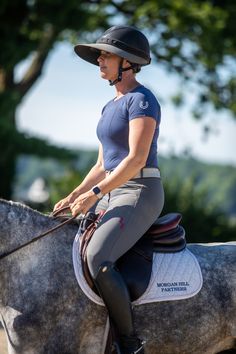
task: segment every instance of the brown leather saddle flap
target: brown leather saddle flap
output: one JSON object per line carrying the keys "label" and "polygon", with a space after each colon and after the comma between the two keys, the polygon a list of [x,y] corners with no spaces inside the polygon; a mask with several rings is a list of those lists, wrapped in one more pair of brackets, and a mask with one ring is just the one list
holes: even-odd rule
{"label": "brown leather saddle flap", "polygon": [[[177,252],[183,250],[186,246],[185,233],[183,227],[178,224],[181,219],[181,214],[170,213],[161,218],[160,229],[165,232],[158,232],[159,223],[155,223],[154,227],[152,226],[138,242],[118,260],[116,264],[124,279],[129,289],[132,302],[133,301],[140,297],[146,289],[149,283],[151,275],[153,252],[163,252],[167,253],[172,252]],[[88,213],[84,222],[81,226],[81,243],[80,250],[82,261],[82,266],[84,275],[90,287],[97,293],[97,291],[95,287],[88,268],[86,257],[86,251],[90,240],[93,235],[99,221],[103,217],[104,211],[99,214]]]}

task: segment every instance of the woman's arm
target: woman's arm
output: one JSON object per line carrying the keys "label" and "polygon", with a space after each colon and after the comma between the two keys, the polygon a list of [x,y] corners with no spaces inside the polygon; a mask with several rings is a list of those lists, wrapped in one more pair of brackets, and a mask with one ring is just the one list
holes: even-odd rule
{"label": "woman's arm", "polygon": [[79,195],[86,192],[92,188],[95,185],[104,179],[106,176],[104,168],[103,155],[102,146],[103,145],[99,144],[99,149],[97,162],[96,163],[91,169],[82,182],[71,194],[75,200],[78,196]]}
{"label": "woman's arm", "polygon": [[103,156],[102,146],[100,143],[99,147],[98,158],[96,163],[91,169],[80,185],[77,187],[65,198],[56,203],[54,207],[54,211],[55,211],[63,207],[69,206],[70,204],[74,202],[76,198],[77,198],[82,194],[88,191],[95,185],[105,178],[105,173],[104,169]]}
{"label": "woman's arm", "polygon": [[[148,156],[151,144],[157,123],[153,117],[139,117],[130,121],[129,126],[129,153],[115,169],[110,175],[100,181],[97,185],[100,189],[102,194],[105,194],[123,184],[136,175],[145,164]],[[73,215],[76,215],[81,212],[85,214],[95,203],[97,201],[97,197],[90,189],[89,191],[80,195],[70,207]]]}

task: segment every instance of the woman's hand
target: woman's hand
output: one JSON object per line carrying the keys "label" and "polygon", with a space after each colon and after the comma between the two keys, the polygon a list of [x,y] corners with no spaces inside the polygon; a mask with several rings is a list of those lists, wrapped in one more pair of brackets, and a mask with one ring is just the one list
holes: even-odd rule
{"label": "woman's hand", "polygon": [[72,196],[71,194],[69,195],[58,202],[56,203],[53,209],[54,212],[64,207],[66,207],[70,208],[70,204],[72,204],[76,198],[78,196]]}
{"label": "woman's hand", "polygon": [[97,196],[91,191],[86,192],[77,197],[72,204],[70,204],[70,208],[73,216],[75,216],[79,214],[79,213],[86,214],[87,212],[98,200]]}

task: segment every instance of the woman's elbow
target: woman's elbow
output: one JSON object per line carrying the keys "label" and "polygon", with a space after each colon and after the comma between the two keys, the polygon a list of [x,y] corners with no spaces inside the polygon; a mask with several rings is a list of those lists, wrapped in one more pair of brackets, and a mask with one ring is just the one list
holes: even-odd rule
{"label": "woman's elbow", "polygon": [[142,169],[146,164],[146,162],[147,158],[141,155],[137,155],[132,157],[131,156],[132,162],[136,168]]}
{"label": "woman's elbow", "polygon": [[99,161],[97,161],[97,162],[94,166],[94,168],[102,173],[103,171],[105,174],[105,171],[103,163]]}

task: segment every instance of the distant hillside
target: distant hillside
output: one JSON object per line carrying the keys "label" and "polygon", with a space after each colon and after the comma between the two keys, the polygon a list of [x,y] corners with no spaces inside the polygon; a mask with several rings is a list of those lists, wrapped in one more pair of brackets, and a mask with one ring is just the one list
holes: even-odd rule
{"label": "distant hillside", "polygon": [[236,216],[236,167],[225,165],[207,164],[191,158],[186,159],[173,157],[168,158],[160,157],[160,168],[164,184],[166,183],[170,184],[177,180],[182,183],[183,182],[190,178],[194,179],[196,185],[196,189],[200,189],[205,191],[209,203],[218,207],[228,215],[232,216]]}
{"label": "distant hillside", "polygon": [[[168,158],[160,157],[160,168],[164,184],[170,185],[174,183],[176,184],[185,182],[189,179],[193,179],[197,189],[205,191],[209,205],[214,205],[218,207],[225,213],[230,216],[236,216],[236,168],[231,166],[224,165],[208,164],[204,163],[191,158],[186,159],[182,158],[172,157]],[[46,179],[52,177],[59,177],[65,175],[67,171],[74,168],[81,171],[83,175],[93,165],[96,160],[97,153],[94,151],[78,151],[78,160],[74,166],[63,164],[51,159],[41,159],[34,157],[29,157],[23,156],[18,160],[17,177],[15,184],[15,197],[16,199],[29,188],[33,181],[38,177],[42,177]]]}

